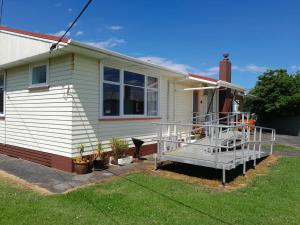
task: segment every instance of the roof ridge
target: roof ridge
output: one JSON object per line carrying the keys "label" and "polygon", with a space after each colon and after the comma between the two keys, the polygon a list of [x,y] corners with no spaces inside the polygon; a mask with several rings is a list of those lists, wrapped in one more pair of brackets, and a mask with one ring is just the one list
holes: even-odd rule
{"label": "roof ridge", "polygon": [[[19,34],[25,35],[33,37],[55,41],[59,41],[60,39],[60,37],[54,35],[44,34],[36,32],[34,32],[18,29],[13,28],[4,26],[0,26],[0,30]],[[68,38],[62,38],[61,42],[68,43],[72,40]]]}

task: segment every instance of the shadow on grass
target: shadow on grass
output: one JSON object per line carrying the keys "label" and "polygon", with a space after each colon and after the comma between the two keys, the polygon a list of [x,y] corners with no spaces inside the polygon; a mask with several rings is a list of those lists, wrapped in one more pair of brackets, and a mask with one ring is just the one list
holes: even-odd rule
{"label": "shadow on grass", "polygon": [[107,171],[122,179],[134,184],[150,192],[159,196],[176,204],[180,205],[189,209],[193,211],[202,215],[206,216],[211,219],[228,225],[233,225],[233,223],[226,221],[221,218],[219,218],[216,216],[208,213],[202,210],[189,205],[172,197],[160,192],[134,180],[127,177],[122,176],[108,169],[105,171]]}
{"label": "shadow on grass", "polygon": [[[199,166],[188,164],[171,162],[160,166],[159,169],[164,171],[168,171],[183,175],[191,176],[197,178],[212,180],[218,180],[222,181],[222,170],[207,167]],[[243,165],[239,165],[234,169],[227,171],[226,172],[226,182],[230,183],[234,180],[239,176],[243,175]],[[252,168],[253,168],[253,161],[248,161],[246,165],[246,171]],[[262,159],[257,159],[257,164],[258,164],[263,160],[266,158],[260,158]]]}

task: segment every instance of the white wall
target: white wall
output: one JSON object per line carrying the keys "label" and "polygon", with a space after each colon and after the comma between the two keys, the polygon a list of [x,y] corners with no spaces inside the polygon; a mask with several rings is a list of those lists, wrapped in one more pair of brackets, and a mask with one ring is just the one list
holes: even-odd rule
{"label": "white wall", "polygon": [[186,123],[192,119],[193,105],[193,91],[183,91],[184,88],[190,88],[191,86],[186,84],[178,83],[177,82],[175,89],[175,121],[178,121]]}
{"label": "white wall", "polygon": [[38,39],[37,38],[25,37],[23,35],[13,34],[8,33],[4,31],[0,31],[0,65],[8,63],[32,56],[47,52],[52,44],[52,42],[50,41]]}
{"label": "white wall", "polygon": [[72,59],[71,55],[60,57],[49,60],[49,90],[30,91],[28,88],[29,84],[29,65],[25,65],[7,70],[6,82],[5,111],[5,120],[0,120],[0,142],[12,145],[65,156],[71,156],[70,151],[71,147],[72,105],[72,99],[68,95],[68,89],[72,87],[71,83],[72,79]]}
{"label": "white wall", "polygon": [[[160,114],[161,120],[137,120],[115,121],[98,121],[100,97],[99,98],[100,88],[100,62],[99,60],[79,55],[75,55],[74,88],[72,94],[74,98],[73,107],[72,140],[73,153],[78,152],[77,148],[80,143],[85,144],[87,153],[91,153],[96,143],[100,140],[104,143],[104,147],[108,148],[108,140],[114,137],[128,138],[129,141],[131,137],[141,138],[148,143],[154,143],[152,139],[157,133],[157,128],[151,123],[154,122],[161,121],[174,120],[174,116],[179,119],[186,119],[190,118],[192,110],[192,92],[182,92],[174,93],[174,80],[165,76],[160,76]],[[109,63],[110,66],[120,67],[117,63],[112,60]],[[139,70],[140,73],[150,75],[148,71]],[[176,108],[174,113],[173,108],[174,110],[173,102],[176,99]],[[126,69],[126,65],[121,67]],[[169,104],[166,102],[169,98]],[[132,70],[129,66],[127,69]],[[169,95],[168,92],[168,85],[169,87]],[[155,75],[161,75],[156,73]]]}

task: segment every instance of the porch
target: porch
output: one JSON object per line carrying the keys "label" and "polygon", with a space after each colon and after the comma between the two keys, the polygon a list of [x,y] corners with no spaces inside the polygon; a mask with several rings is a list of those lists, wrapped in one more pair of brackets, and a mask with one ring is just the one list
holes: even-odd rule
{"label": "porch", "polygon": [[[158,130],[158,135],[156,139],[158,146],[155,164],[156,169],[162,161],[168,161],[177,162],[213,168],[222,170],[222,183],[226,184],[226,170],[231,170],[242,164],[243,166],[243,175],[246,171],[246,162],[252,161],[255,168],[257,160],[272,154],[272,150],[275,139],[275,130],[273,129],[254,125],[250,123],[250,113],[213,113],[205,115],[194,115],[190,123],[179,122],[159,123],[154,123]],[[270,149],[262,149],[262,145],[270,145]]]}

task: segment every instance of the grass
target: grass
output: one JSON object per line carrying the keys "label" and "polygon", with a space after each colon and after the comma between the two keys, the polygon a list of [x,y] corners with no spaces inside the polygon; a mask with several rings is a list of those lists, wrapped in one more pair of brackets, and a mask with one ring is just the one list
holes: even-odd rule
{"label": "grass", "polygon": [[300,158],[293,157],[289,158],[283,156],[270,171],[269,175],[255,177],[246,188],[231,192],[224,192],[212,190],[198,186],[162,177],[154,176],[143,173],[132,174],[128,176],[85,188],[61,195],[42,196],[31,191],[23,189],[3,180],[0,181],[0,224],[8,225],[13,224],[102,224],[106,225],[115,224],[170,224],[174,225],[191,224],[214,224],[299,224],[300,218]]}
{"label": "grass", "polygon": [[[278,151],[288,151],[297,152],[299,151],[300,153],[300,147],[293,146],[283,145],[276,144],[273,146],[273,150]],[[262,149],[263,148],[270,149],[270,145],[263,145]]]}
{"label": "grass", "polygon": [[273,149],[275,150],[282,151],[300,151],[300,147],[291,146],[283,145],[274,145]]}

